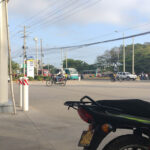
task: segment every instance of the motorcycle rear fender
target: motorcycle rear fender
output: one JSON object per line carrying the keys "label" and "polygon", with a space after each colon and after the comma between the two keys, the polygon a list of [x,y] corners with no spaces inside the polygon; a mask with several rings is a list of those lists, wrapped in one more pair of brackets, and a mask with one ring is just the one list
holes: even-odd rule
{"label": "motorcycle rear fender", "polygon": [[134,130],[133,131],[133,132],[135,135],[142,136],[142,134],[144,134],[150,138],[150,129],[146,128],[138,128]]}
{"label": "motorcycle rear fender", "polygon": [[[97,150],[97,148],[98,148],[100,144],[103,140],[109,133],[113,131],[114,133],[115,129],[113,129],[106,133],[101,130],[101,126],[103,125],[99,125],[95,128],[93,137],[91,142],[89,146],[84,148],[84,150]],[[149,137],[150,137],[150,129],[146,128],[136,128],[138,129],[133,129],[133,134],[140,136],[142,136],[142,134],[144,134]]]}

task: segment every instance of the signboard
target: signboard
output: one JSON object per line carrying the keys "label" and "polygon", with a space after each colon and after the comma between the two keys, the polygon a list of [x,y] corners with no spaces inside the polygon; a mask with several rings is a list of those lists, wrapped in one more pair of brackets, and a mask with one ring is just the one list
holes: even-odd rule
{"label": "signboard", "polygon": [[27,60],[27,77],[33,77],[34,79],[34,61],[32,60]]}
{"label": "signboard", "polygon": [[35,58],[33,56],[29,56],[28,55],[27,60],[33,60]]}

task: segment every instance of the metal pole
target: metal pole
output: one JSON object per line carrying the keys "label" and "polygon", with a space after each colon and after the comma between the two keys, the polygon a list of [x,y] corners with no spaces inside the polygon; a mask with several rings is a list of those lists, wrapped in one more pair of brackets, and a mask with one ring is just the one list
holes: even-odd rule
{"label": "metal pole", "polygon": [[26,73],[25,68],[25,64],[26,52],[26,26],[24,26],[24,54],[23,59],[24,57],[23,62],[24,66],[23,71],[24,69],[23,73],[25,77]]}
{"label": "metal pole", "polygon": [[125,69],[125,47],[124,36],[124,32],[123,34],[123,72],[127,71]]}
{"label": "metal pole", "polygon": [[66,61],[66,68],[68,68],[67,56],[67,49],[66,51],[66,55],[65,53]]}
{"label": "metal pole", "polygon": [[37,56],[36,54],[37,64],[37,77],[38,75],[38,40],[36,40],[36,52]]}
{"label": "metal pole", "polygon": [[43,52],[42,43],[42,38],[41,41],[41,63],[42,75],[43,77],[43,62],[42,61],[43,54],[42,50]]}
{"label": "metal pole", "polygon": [[63,49],[61,49],[61,67],[63,70]]}
{"label": "metal pole", "polygon": [[120,69],[119,67],[120,67],[119,63],[120,65],[120,59],[119,61],[120,57],[120,48],[118,48],[118,67],[117,65],[118,69],[118,73]]}
{"label": "metal pole", "polygon": [[135,74],[134,65],[134,36],[133,39],[133,43],[132,56],[132,74]]}
{"label": "metal pole", "polygon": [[36,38],[34,38],[36,49],[36,63],[37,75],[38,77],[38,39]]}

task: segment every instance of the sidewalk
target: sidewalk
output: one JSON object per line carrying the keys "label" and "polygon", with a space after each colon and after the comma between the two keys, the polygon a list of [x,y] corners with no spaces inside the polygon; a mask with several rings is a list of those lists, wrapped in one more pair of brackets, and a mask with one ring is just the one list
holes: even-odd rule
{"label": "sidewalk", "polygon": [[[0,117],[0,140],[0,149],[3,150],[54,150],[53,146],[43,138],[42,137],[42,136],[39,129],[29,116],[29,113],[24,112],[19,110],[17,110],[17,114],[15,115],[5,114],[1,114]],[[32,109],[30,109],[30,114],[32,113]]]}
{"label": "sidewalk", "polygon": [[[83,129],[82,125],[84,125],[76,113],[76,111],[70,110],[69,113],[67,109],[64,105],[64,101],[66,101],[66,94],[68,95],[67,90],[65,95],[65,89],[58,86],[54,87],[46,87],[45,83],[39,82],[30,83],[29,100],[29,112],[24,112],[17,106],[17,115],[5,114],[0,114],[0,146],[0,150],[77,150],[81,149],[77,147],[78,140],[81,133],[81,129]],[[17,105],[19,101],[19,84],[14,84],[15,97]],[[73,134],[67,134],[72,132],[75,131]],[[74,121],[70,120],[72,116]]]}

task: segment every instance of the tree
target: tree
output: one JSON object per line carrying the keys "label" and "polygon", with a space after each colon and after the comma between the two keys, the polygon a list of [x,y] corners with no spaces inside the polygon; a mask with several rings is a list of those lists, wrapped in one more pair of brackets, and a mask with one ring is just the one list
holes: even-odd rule
{"label": "tree", "polygon": [[[143,72],[148,73],[150,73],[150,45],[140,44],[135,44],[135,73],[139,74],[139,73]],[[103,55],[97,57],[97,59],[96,64],[101,67],[104,66],[106,67],[106,70],[110,70],[114,69],[110,66],[113,66],[113,62],[115,65],[119,60],[119,63],[123,64],[123,53],[122,46],[119,46],[121,47],[111,49],[110,51],[106,51]],[[132,45],[128,45],[125,47],[126,59],[126,71],[131,72],[132,70]],[[122,68],[120,68],[120,71],[122,71]]]}
{"label": "tree", "polygon": [[102,71],[112,71],[113,70],[113,66],[115,66],[117,64],[118,60],[118,49],[114,48],[109,51],[108,50],[106,51],[105,52],[103,55],[97,57],[96,63],[99,68],[101,68]]}
{"label": "tree", "polygon": [[19,70],[20,69],[19,64],[13,61],[11,62],[12,64],[12,72],[13,74],[17,74],[17,70]]}
{"label": "tree", "polygon": [[[82,70],[89,70],[96,69],[96,65],[92,64],[93,65],[90,65],[87,63],[81,60],[67,59],[68,64],[68,68],[73,68],[77,69],[78,72],[81,73],[84,71]],[[66,63],[65,65],[66,61],[64,59],[63,64],[64,69],[66,65]]]}

